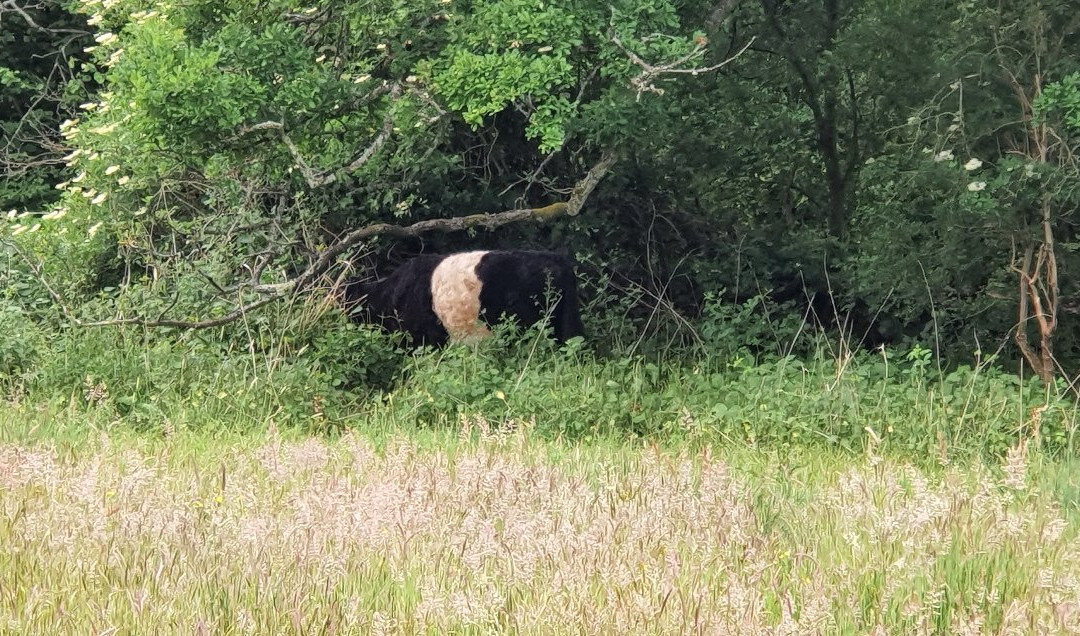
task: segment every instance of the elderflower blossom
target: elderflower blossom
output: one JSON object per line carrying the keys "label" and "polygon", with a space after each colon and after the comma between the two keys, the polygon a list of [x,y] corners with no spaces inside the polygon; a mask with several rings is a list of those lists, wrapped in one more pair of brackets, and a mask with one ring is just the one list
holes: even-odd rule
{"label": "elderflower blossom", "polygon": [[978,192],[984,190],[986,186],[986,182],[982,181],[972,182],[968,184],[967,189],[972,192]]}
{"label": "elderflower blossom", "polygon": [[933,160],[937,162],[952,160],[954,157],[953,151],[951,149],[947,150],[942,150],[935,154]]}
{"label": "elderflower blossom", "polygon": [[105,175],[110,175],[116,172],[120,169],[119,166],[114,164],[107,167],[104,172]]}
{"label": "elderflower blossom", "polygon": [[116,40],[117,36],[111,32],[106,32],[98,35],[94,38],[97,43],[102,45],[106,45]]}
{"label": "elderflower blossom", "polygon": [[971,158],[968,162],[964,164],[964,169],[967,171],[973,171],[979,169],[982,165],[982,161],[977,158]]}
{"label": "elderflower blossom", "polygon": [[102,192],[92,199],[90,202],[93,205],[98,205],[102,203],[106,200],[108,196],[108,192]]}

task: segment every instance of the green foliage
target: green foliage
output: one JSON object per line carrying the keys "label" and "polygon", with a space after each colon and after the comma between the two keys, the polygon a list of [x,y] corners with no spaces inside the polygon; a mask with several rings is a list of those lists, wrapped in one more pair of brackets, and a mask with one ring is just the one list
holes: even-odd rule
{"label": "green foliage", "polygon": [[999,457],[1017,441],[1017,425],[1038,412],[1038,441],[1043,450],[1056,454],[1076,451],[1076,411],[1064,385],[1043,391],[1034,378],[1024,381],[1001,370],[997,356],[945,370],[927,346],[852,355],[847,345],[837,348],[823,334],[800,343],[795,323],[769,322],[760,298],[733,309],[713,303],[694,353],[636,345],[599,356],[588,342],[578,338],[559,348],[539,325],[522,332],[509,323],[496,328],[496,337],[476,344],[407,354],[396,337],[346,322],[341,312],[283,307],[218,330],[178,334],[140,329],[42,329],[11,305],[2,306],[7,330],[0,342],[8,381],[0,385],[25,399],[43,403],[62,403],[143,429],[172,430],[221,426],[244,430],[271,421],[319,432],[364,425],[386,430],[424,428],[443,432],[477,416],[495,425],[516,426],[528,421],[535,434],[576,439],[637,437],[704,443],[744,444],[779,449],[822,447],[860,454],[867,445],[926,464],[962,457]]}
{"label": "green foliage", "polygon": [[16,379],[21,371],[30,369],[37,363],[38,357],[46,342],[40,329],[21,308],[8,300],[0,298],[0,325],[4,325],[0,332],[0,386],[5,385],[5,381]]}
{"label": "green foliage", "polygon": [[[365,400],[372,391],[388,387],[398,375],[402,352],[392,338],[369,329],[346,323],[338,312],[328,312],[311,321],[298,320],[296,314],[288,311],[253,316],[245,324],[179,337],[171,330],[63,328],[46,334],[13,309],[1,304],[12,328],[0,342],[11,375],[27,393],[42,401],[71,400],[90,409],[104,409],[140,428],[200,426],[199,418],[228,422],[245,429],[273,413],[288,421],[320,429],[329,420],[342,420],[354,403]],[[195,420],[188,420],[184,410],[193,401],[200,405]]]}
{"label": "green foliage", "polygon": [[726,359],[736,359],[759,352],[764,352],[767,357],[790,355],[796,349],[802,354],[815,344],[807,337],[804,344],[800,342],[800,334],[804,326],[797,309],[790,304],[776,306],[762,294],[744,302],[737,304],[723,302],[718,294],[710,292],[705,294],[705,301],[698,329],[701,339],[700,347],[713,358]]}
{"label": "green foliage", "polygon": [[1080,134],[1080,71],[1069,75],[1056,82],[1051,83],[1045,86],[1033,104],[1033,109],[1036,116],[1046,118],[1054,111],[1060,112],[1061,120],[1067,129],[1074,135]]}
{"label": "green foliage", "polygon": [[0,210],[40,210],[55,201],[59,194],[53,187],[64,172],[63,163],[55,161],[56,127],[85,96],[82,79],[77,77],[69,66],[87,57],[82,49],[90,40],[83,19],[67,10],[64,2],[19,3],[20,10],[5,9],[4,25],[0,33]]}
{"label": "green foliage", "polygon": [[444,59],[436,63],[432,78],[435,92],[445,98],[447,106],[462,114],[464,122],[476,129],[488,117],[504,110],[510,104],[521,103],[531,110],[525,134],[527,139],[540,139],[540,152],[550,152],[561,148],[565,140],[565,127],[574,112],[570,98],[575,82],[574,53],[583,43],[584,31],[596,25],[586,23],[595,16],[574,11],[573,3],[538,3],[533,0],[508,0],[484,5],[470,15],[451,20],[448,37],[451,44],[444,53]]}
{"label": "green foliage", "polygon": [[1016,440],[1015,425],[1039,405],[1049,406],[1041,417],[1041,440],[1051,452],[1075,451],[1076,418],[1072,403],[1067,398],[1047,400],[1036,379],[1024,382],[994,366],[991,359],[976,367],[962,366],[940,376],[928,349],[917,347],[903,355],[893,352],[842,360],[819,354],[805,363],[791,356],[753,361],[743,356],[708,358],[689,366],[670,359],[649,359],[641,355],[598,358],[577,343],[556,351],[538,332],[510,340],[505,330],[499,338],[474,347],[458,346],[414,358],[401,385],[371,410],[370,418],[408,421],[438,428],[456,426],[461,419],[478,416],[490,422],[534,421],[537,431],[574,437],[637,436],[713,440],[777,447],[826,445],[856,453],[879,438],[887,452],[924,461],[946,461],[954,455],[1001,456]]}
{"label": "green foliage", "polygon": [[[23,24],[0,35],[0,103],[16,115],[0,117],[6,139],[26,127],[43,130],[49,143],[8,143],[23,161],[42,156],[42,166],[0,183],[0,203],[19,207],[0,221],[3,303],[7,371],[43,395],[81,395],[87,384],[106,383],[117,415],[149,424],[175,417],[154,405],[168,395],[195,395],[223,411],[274,409],[296,420],[342,423],[352,411],[441,425],[478,411],[492,417],[537,417],[542,429],[576,435],[623,430],[646,436],[679,429],[685,413],[715,435],[784,444],[798,434],[855,449],[868,422],[888,422],[905,453],[927,453],[936,439],[965,440],[977,432],[994,453],[1008,441],[991,397],[1029,390],[979,364],[978,343],[1001,345],[1001,367],[1016,370],[1008,342],[1016,323],[1016,254],[1040,239],[1043,202],[1053,211],[1062,301],[1056,351],[1065,369],[1080,359],[1075,316],[1080,291],[1078,134],[1080,81],[1072,6],[1063,0],[990,7],[970,3],[849,1],[835,3],[743,2],[718,17],[716,2],[552,0],[319,2],[234,0],[149,6],[139,0],[119,0],[33,15],[95,32],[63,42]],[[559,246],[582,259],[589,342],[557,351],[535,333],[405,359],[395,339],[330,318],[312,320],[298,304],[244,317],[241,323],[205,333],[73,330],[62,327],[55,292],[74,316],[216,317],[301,270],[340,233],[374,221],[409,223],[428,218],[523,207],[565,199],[600,150],[620,150],[620,161],[576,218],[488,233],[459,233],[364,246],[380,256],[477,247]],[[887,359],[857,355],[855,365],[815,357],[837,332],[857,344],[886,345]],[[59,85],[47,81],[45,65],[19,56],[29,46],[70,62]],[[966,388],[986,398],[970,409],[951,403],[962,390],[945,382],[956,373]],[[1032,121],[1056,141],[1043,157],[1032,151]],[[906,425],[888,402],[938,415]],[[989,418],[980,432],[952,418],[958,410]],[[700,72],[740,51],[754,36],[756,44],[718,71]],[[932,341],[944,378],[924,357]],[[1019,419],[1026,395],[1004,409]],[[805,335],[814,322],[829,332]],[[829,389],[811,392],[808,377]]]}

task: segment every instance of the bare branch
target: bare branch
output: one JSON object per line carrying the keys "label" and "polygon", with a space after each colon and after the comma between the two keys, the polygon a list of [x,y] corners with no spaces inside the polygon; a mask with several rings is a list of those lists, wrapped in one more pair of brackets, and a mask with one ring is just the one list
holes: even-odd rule
{"label": "bare branch", "polygon": [[128,318],[120,318],[88,322],[74,321],[77,326],[86,327],[133,326],[176,328],[196,330],[221,326],[232,322],[255,310],[256,310],[277,300],[282,296],[268,296],[245,304],[217,318],[198,321],[189,321],[160,318],[150,320],[138,317]]}
{"label": "bare branch", "polygon": [[655,86],[654,81],[662,75],[675,74],[685,74],[696,75],[717,70],[727,65],[742,55],[751,45],[756,40],[756,36],[752,37],[738,52],[717,64],[706,67],[684,67],[690,62],[703,56],[707,46],[707,41],[703,38],[698,41],[693,49],[685,55],[669,63],[660,65],[654,65],[645,61],[639,56],[625,47],[619,38],[613,35],[611,39],[614,44],[619,47],[630,60],[645,72],[629,81],[636,90],[638,100],[643,92],[651,92],[662,96],[664,90]]}
{"label": "bare branch", "polygon": [[68,33],[80,35],[90,35],[90,32],[79,29],[53,28],[45,27],[40,25],[26,12],[25,8],[21,6],[14,0],[4,0],[0,5],[0,18],[5,11],[12,11],[19,15],[30,27],[38,31],[48,33]]}
{"label": "bare branch", "polygon": [[[342,172],[353,172],[365,164],[385,145],[393,131],[393,113],[389,110],[384,117],[380,130],[373,140],[344,167],[328,171],[317,171],[309,165],[296,145],[284,130],[284,123],[276,121],[267,121],[240,128],[235,138],[254,132],[265,130],[278,130],[297,167],[310,188],[316,189],[335,183]],[[393,99],[400,97],[402,90],[400,85],[395,83],[386,90]],[[381,94],[383,92],[376,89],[375,93]]]}

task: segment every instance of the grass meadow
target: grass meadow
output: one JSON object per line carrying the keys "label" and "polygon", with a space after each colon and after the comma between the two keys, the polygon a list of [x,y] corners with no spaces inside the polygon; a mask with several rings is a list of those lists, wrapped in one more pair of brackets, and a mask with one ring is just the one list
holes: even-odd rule
{"label": "grass meadow", "polygon": [[576,345],[553,351],[545,338],[404,356],[367,331],[343,328],[314,332],[332,341],[283,341],[258,350],[260,331],[245,338],[156,338],[131,331],[89,331],[43,342],[35,360],[0,388],[0,634],[38,635],[247,634],[1080,634],[1080,462],[1076,458],[1077,404],[1067,385],[1050,390],[1001,370],[990,357],[946,369],[925,350],[853,354],[844,346],[805,356],[754,357],[743,352],[693,357],[594,354]]}
{"label": "grass meadow", "polygon": [[1080,634],[1080,548],[1076,502],[1078,462],[1047,457],[1019,441],[997,465],[977,461],[921,466],[879,454],[872,445],[861,455],[810,448],[596,438],[583,442],[537,435],[532,423],[461,417],[455,430],[352,431],[318,436],[269,424],[259,431],[140,431],[102,421],[69,426],[83,411],[9,403],[0,412],[0,632],[11,634],[586,634]]}

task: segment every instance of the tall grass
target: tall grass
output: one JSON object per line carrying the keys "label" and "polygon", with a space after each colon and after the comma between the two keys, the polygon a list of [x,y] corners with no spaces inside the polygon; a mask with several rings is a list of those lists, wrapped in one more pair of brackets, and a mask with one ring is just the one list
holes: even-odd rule
{"label": "tall grass", "polygon": [[541,332],[497,330],[498,338],[478,345],[407,354],[394,339],[342,322],[331,311],[260,316],[214,333],[160,333],[133,329],[45,332],[29,347],[20,336],[3,342],[19,355],[0,380],[0,633],[60,634],[109,633],[848,633],[852,634],[1073,633],[1080,631],[1080,491],[1076,455],[1076,406],[1063,386],[1048,390],[1002,370],[992,358],[946,368],[921,347],[865,353],[819,338],[802,358],[731,343],[750,309],[701,331],[690,352],[654,347],[637,337],[628,349],[602,354],[580,341],[558,349]]}
{"label": "tall grass", "polygon": [[951,467],[936,475],[871,453],[859,458],[833,452],[771,452],[736,446],[690,450],[614,443],[588,444],[543,441],[523,422],[513,427],[465,417],[456,436],[424,449],[407,437],[391,437],[378,446],[363,434],[348,433],[335,441],[284,437],[275,431],[207,443],[207,433],[179,432],[166,437],[97,435],[78,446],[4,443],[0,449],[0,632],[21,634],[488,633],[706,633],[1042,634],[1080,631],[1080,551],[1076,530],[1030,468],[1037,460],[1025,445],[1015,445],[1001,468]]}

